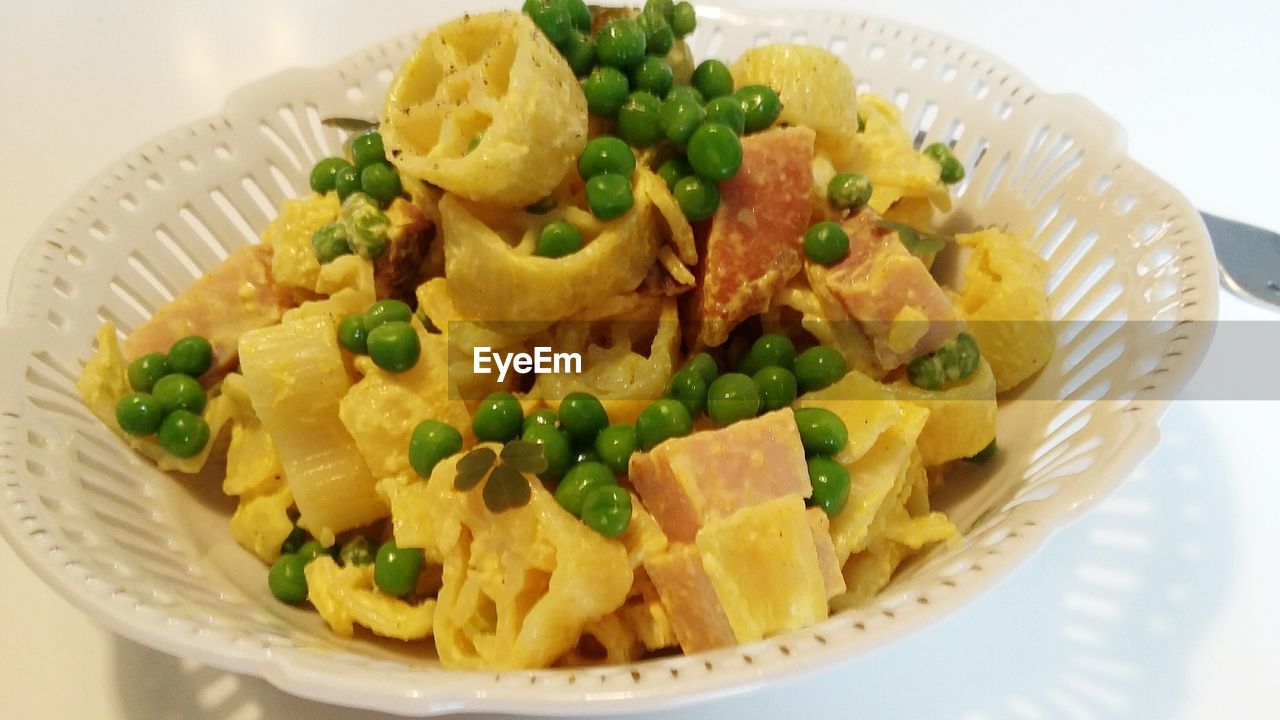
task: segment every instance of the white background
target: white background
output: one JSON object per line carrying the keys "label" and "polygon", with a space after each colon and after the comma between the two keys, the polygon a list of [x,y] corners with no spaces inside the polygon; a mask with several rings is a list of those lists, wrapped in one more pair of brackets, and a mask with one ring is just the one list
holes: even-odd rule
{"label": "white background", "polygon": [[[1077,524],[1057,535],[1045,550],[997,590],[941,623],[878,654],[789,686],[679,713],[696,718],[836,717],[891,718],[1280,718],[1275,679],[1280,633],[1276,544],[1280,481],[1274,459],[1280,403],[1178,403],[1165,415],[1161,447],[1117,493]],[[110,162],[150,137],[217,111],[229,91],[290,66],[324,66],[374,41],[423,25],[441,0],[334,2],[20,2],[5,0],[0,46],[0,263],[6,280],[18,251],[68,195]],[[922,25],[977,44],[1008,60],[1048,91],[1082,93],[1128,129],[1130,152],[1206,210],[1279,229],[1280,93],[1274,89],[1280,64],[1280,5],[1268,0],[1200,2],[1075,0],[1071,2],[874,0],[805,0],[803,6],[849,7]],[[0,543],[0,718],[204,718],[215,719],[376,717],[293,699],[260,681],[198,667],[109,635],[47,589]],[[1279,316],[1224,295],[1223,319],[1271,319]],[[782,6],[781,0],[741,0],[743,6]]]}

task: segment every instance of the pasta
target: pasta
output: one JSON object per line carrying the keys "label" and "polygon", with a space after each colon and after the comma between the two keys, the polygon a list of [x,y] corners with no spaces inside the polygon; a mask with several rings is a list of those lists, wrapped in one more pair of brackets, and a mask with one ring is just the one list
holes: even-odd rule
{"label": "pasta", "polygon": [[386,506],[373,490],[374,479],[355,442],[340,421],[338,408],[350,384],[330,319],[322,316],[291,321],[245,335],[240,344],[241,366],[256,412],[276,448],[300,513],[299,525],[311,531],[323,544],[332,545],[335,534],[386,516]]}
{"label": "pasta", "polygon": [[528,18],[512,12],[467,16],[439,28],[425,39],[391,87],[384,112],[383,134],[392,157],[408,173],[467,199],[518,208],[544,198],[558,185],[586,141],[586,106],[574,77],[553,46]]}
{"label": "pasta", "polygon": [[[852,70],[827,50],[791,44],[753,48],[732,63],[693,60],[669,3],[648,2],[644,9],[576,9],[567,26],[544,12],[471,14],[429,32],[390,84],[379,128],[353,136],[346,155],[316,162],[307,196],[285,201],[257,245],[236,253],[122,342],[114,326],[104,324],[77,386],[90,410],[132,448],[166,470],[192,474],[225,461],[222,490],[235,500],[228,533],[266,566],[265,583],[280,602],[309,606],[340,637],[370,634],[427,647],[450,669],[493,670],[633,662],[657,653],[700,652],[793,631],[875,598],[908,565],[960,536],[934,492],[956,462],[984,463],[995,452],[1000,394],[1031,380],[1054,351],[1046,265],[1019,236],[991,228],[945,237],[933,227],[965,169],[946,147],[916,148],[891,101],[856,90]],[[949,246],[968,251],[960,287],[946,288],[931,268]]]}

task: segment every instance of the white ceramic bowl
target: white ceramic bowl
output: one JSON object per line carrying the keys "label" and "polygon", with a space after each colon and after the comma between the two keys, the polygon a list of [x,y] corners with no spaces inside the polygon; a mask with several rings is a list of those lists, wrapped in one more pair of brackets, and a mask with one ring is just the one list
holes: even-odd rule
{"label": "white ceramic bowl", "polygon": [[[752,45],[786,40],[825,46],[846,58],[863,87],[894,99],[920,142],[949,141],[969,169],[948,222],[959,228],[978,222],[1034,231],[1034,244],[1052,265],[1051,300],[1057,317],[1090,322],[1064,329],[1056,356],[1034,383],[1000,411],[1001,458],[990,477],[948,501],[947,510],[965,533],[964,542],[910,567],[873,603],[815,626],[749,646],[615,667],[502,673],[445,671],[428,655],[408,655],[390,643],[334,637],[314,613],[283,606],[269,597],[261,565],[232,542],[226,525],[230,510],[214,476],[192,480],[167,476],[133,455],[83,407],[72,386],[100,322],[110,319],[126,332],[239,244],[255,242],[281,200],[305,191],[312,162],[339,149],[343,136],[318,124],[326,116],[375,117],[389,80],[418,38],[408,35],[370,48],[326,69],[285,71],[234,93],[222,113],[148,142],[80,189],[27,247],[15,272],[8,324],[0,329],[5,383],[0,399],[0,469],[3,473],[0,528],[13,547],[48,584],[106,626],[138,642],[218,667],[264,677],[289,692],[323,701],[408,714],[464,710],[580,714],[646,710],[744,691],[863,654],[937,618],[989,588],[1060,527],[1117,485],[1158,442],[1157,417],[1203,356],[1209,338],[1199,330],[1216,315],[1217,271],[1200,217],[1180,194],[1126,157],[1120,128],[1079,97],[1046,95],[1006,64],[973,47],[918,28],[854,14],[784,11],[749,16],[723,6],[700,4],[696,55],[731,58]],[[457,11],[440,7],[440,21]]]}

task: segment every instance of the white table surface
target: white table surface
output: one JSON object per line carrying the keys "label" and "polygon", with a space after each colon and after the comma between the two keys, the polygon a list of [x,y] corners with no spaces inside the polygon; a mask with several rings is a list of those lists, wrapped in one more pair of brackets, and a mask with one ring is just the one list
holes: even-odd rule
{"label": "white table surface", "polygon": [[[1280,482],[1273,457],[1280,407],[1276,402],[1181,402],[1174,403],[1161,423],[1164,442],[1124,486],[1087,517],[1054,537],[1046,549],[995,591],[934,627],[873,656],[784,688],[683,711],[681,717],[740,719],[788,716],[892,718],[1280,718],[1274,675],[1280,640],[1280,567],[1275,551]],[[422,24],[439,0],[331,2],[225,0],[217,3],[4,1],[4,29],[0,35],[0,261],[6,280],[19,249],[67,195],[118,156],[158,133],[216,112],[229,91],[281,68],[326,65],[370,43]],[[802,0],[806,6],[852,7],[948,32],[1004,57],[1047,90],[1084,94],[1128,129],[1131,155],[1176,185],[1203,209],[1279,229],[1277,137],[1280,5],[1269,0],[1202,2],[1079,0],[1072,2],[873,0]],[[192,665],[110,635],[48,589],[0,542],[0,718],[136,719],[371,718],[375,715],[323,706],[286,696],[264,682]],[[1221,315],[1226,321],[1280,317],[1224,294]],[[742,0],[741,6],[782,6],[782,0]]]}

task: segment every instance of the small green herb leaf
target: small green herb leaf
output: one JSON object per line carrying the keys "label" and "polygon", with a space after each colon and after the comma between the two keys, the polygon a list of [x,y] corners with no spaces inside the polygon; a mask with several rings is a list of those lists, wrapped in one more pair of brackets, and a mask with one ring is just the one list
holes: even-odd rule
{"label": "small green herb leaf", "polygon": [[936,235],[919,231],[907,225],[893,221],[881,219],[876,223],[882,228],[896,232],[903,245],[912,253],[918,255],[927,255],[941,251],[945,246],[946,242],[943,237]]}
{"label": "small green herb leaf", "polygon": [[486,447],[474,449],[458,461],[454,484],[455,489],[464,492],[472,489],[480,483],[493,465],[497,457],[496,453],[490,448]]}
{"label": "small green herb leaf", "polygon": [[503,464],[519,472],[537,474],[546,471],[548,464],[541,444],[522,440],[514,440],[505,445],[500,456]]}
{"label": "small green herb leaf", "polygon": [[483,489],[483,499],[486,506],[490,511],[496,514],[511,509],[521,507],[528,503],[531,498],[531,489],[525,477],[515,470],[505,465],[499,465],[493,470]]}

